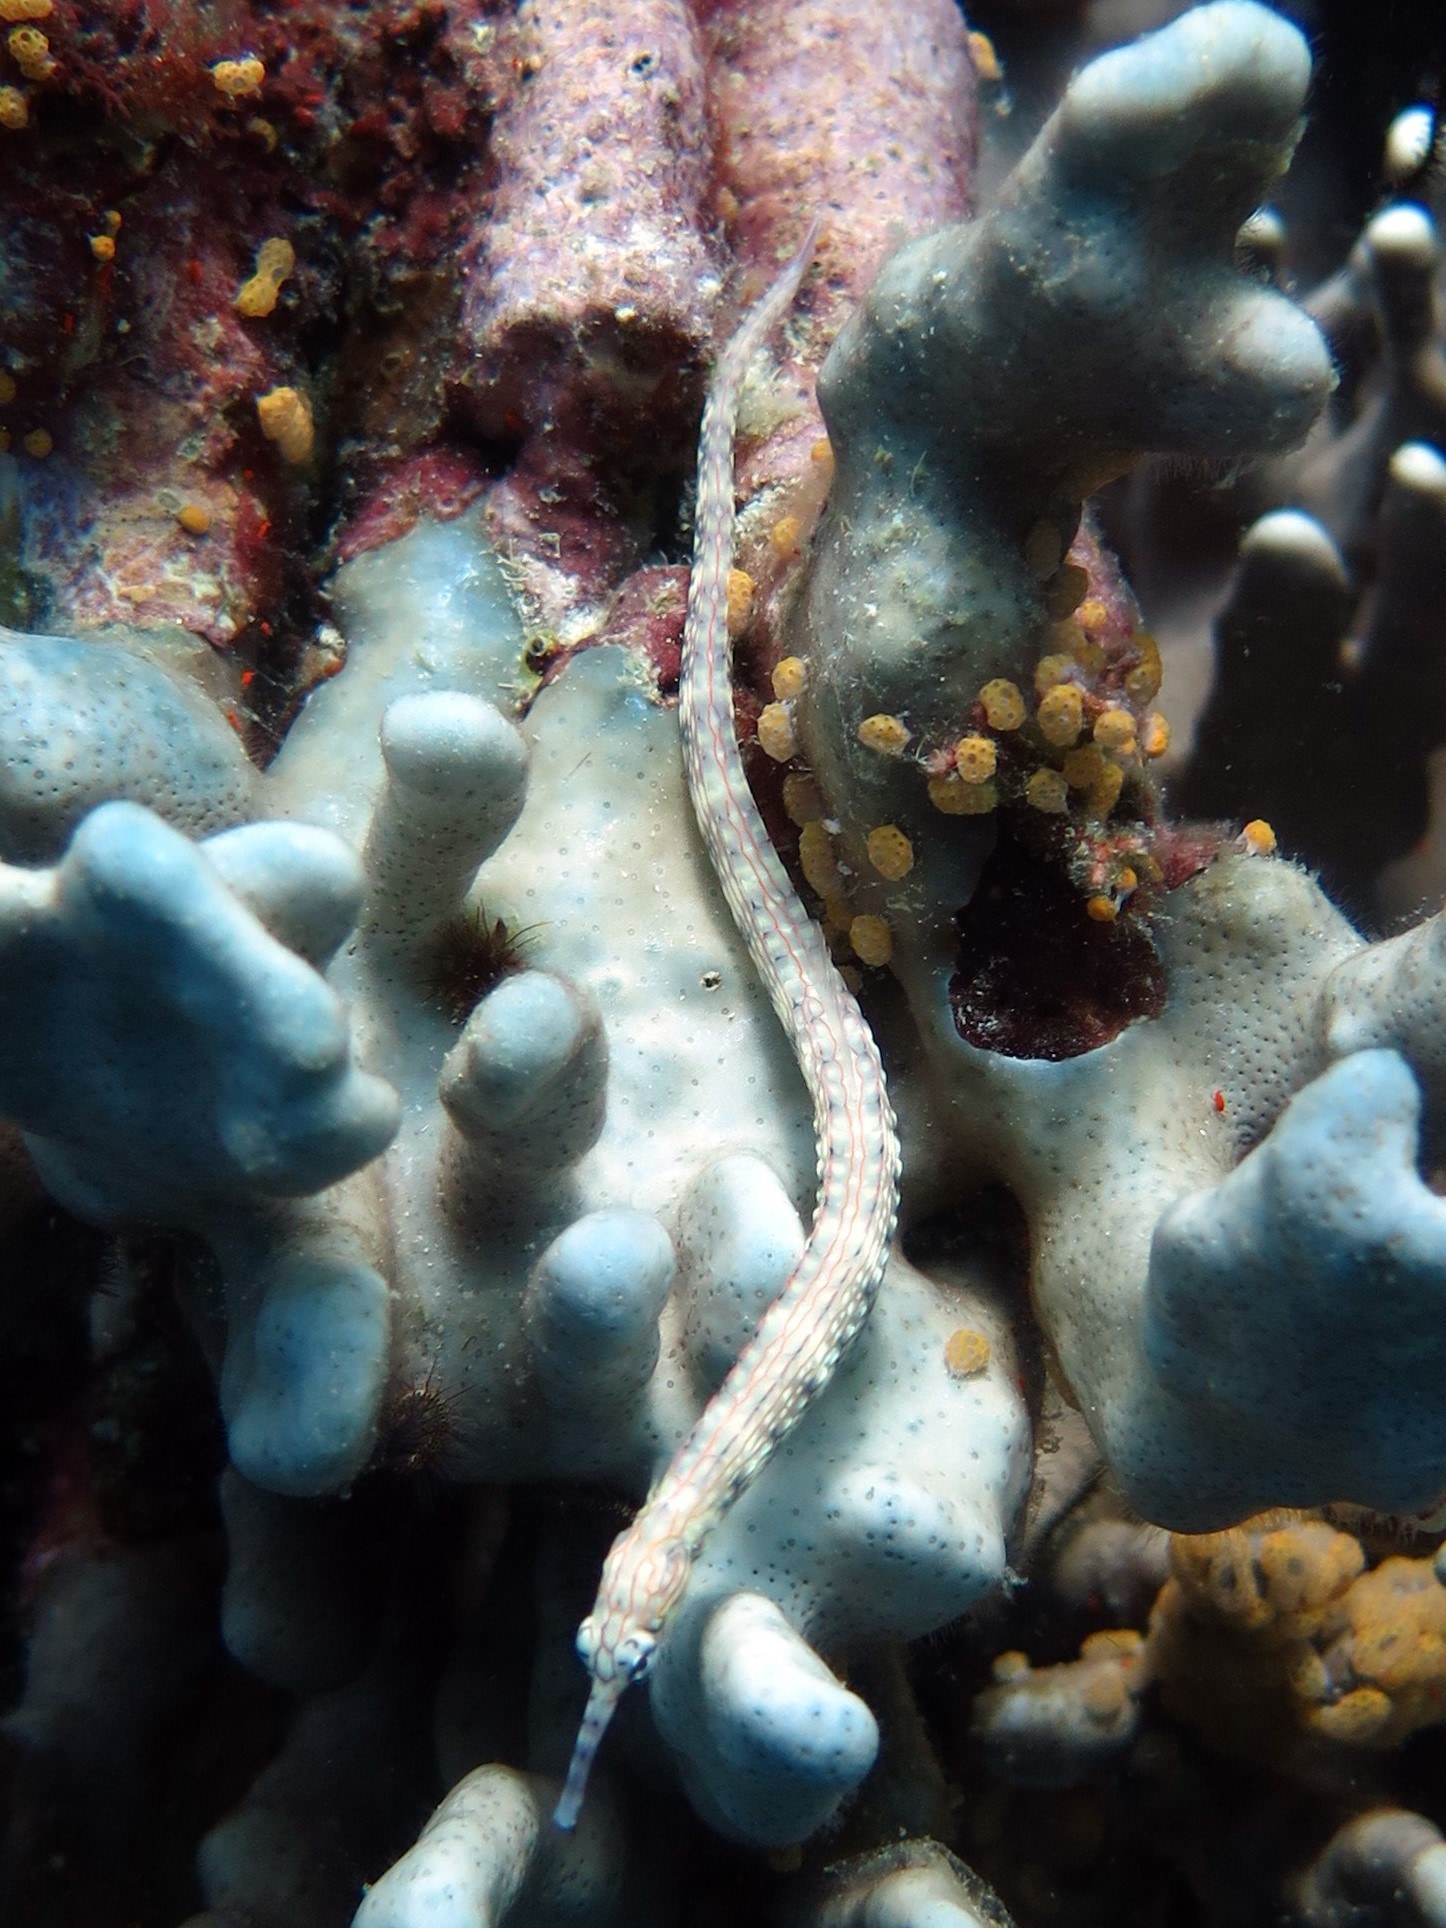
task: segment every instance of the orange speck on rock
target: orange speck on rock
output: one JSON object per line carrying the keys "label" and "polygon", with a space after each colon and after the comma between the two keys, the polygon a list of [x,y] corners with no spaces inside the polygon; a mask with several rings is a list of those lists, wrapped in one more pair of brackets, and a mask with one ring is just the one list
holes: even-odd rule
{"label": "orange speck on rock", "polygon": [[1246,824],[1241,834],[1241,840],[1250,855],[1273,855],[1278,846],[1276,836],[1271,825],[1264,820],[1256,819]]}
{"label": "orange speck on rock", "polygon": [[973,1377],[986,1369],[992,1356],[992,1348],[987,1336],[973,1328],[961,1327],[952,1332],[946,1341],[944,1351],[946,1368],[954,1377]]}
{"label": "orange speck on rock", "polygon": [[1115,901],[1107,895],[1097,894],[1087,900],[1085,906],[1087,916],[1094,922],[1108,924],[1116,921],[1118,913]]}
{"label": "orange speck on rock", "polygon": [[212,523],[211,513],[204,504],[197,502],[186,502],[176,512],[176,519],[181,528],[189,534],[197,536],[204,535],[210,530]]}
{"label": "orange speck on rock", "polygon": [[111,234],[97,234],[88,237],[89,248],[93,256],[99,263],[106,264],[113,262],[116,254],[116,242]]}

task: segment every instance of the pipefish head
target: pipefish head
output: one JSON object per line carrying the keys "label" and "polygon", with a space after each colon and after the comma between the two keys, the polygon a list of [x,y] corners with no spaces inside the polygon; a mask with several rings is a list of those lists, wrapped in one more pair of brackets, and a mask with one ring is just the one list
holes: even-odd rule
{"label": "pipefish head", "polygon": [[553,1818],[558,1827],[568,1831],[576,1825],[591,1768],[609,1723],[626,1688],[649,1677],[662,1628],[684,1591],[692,1561],[683,1540],[647,1531],[647,1510],[617,1539],[608,1555],[594,1608],[578,1629],[577,1650],[591,1677],[591,1687],[563,1791]]}

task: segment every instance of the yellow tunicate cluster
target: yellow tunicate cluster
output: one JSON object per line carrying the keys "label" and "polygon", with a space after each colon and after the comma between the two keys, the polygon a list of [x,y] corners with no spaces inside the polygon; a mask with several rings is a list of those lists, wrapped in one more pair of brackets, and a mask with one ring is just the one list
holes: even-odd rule
{"label": "yellow tunicate cluster", "polygon": [[294,268],[296,256],[292,245],[285,237],[269,237],[262,242],[256,256],[255,271],[239,288],[233,304],[239,313],[249,318],[263,317],[272,313],[276,306],[281,287]]}
{"label": "yellow tunicate cluster", "polygon": [[861,746],[877,753],[893,757],[901,756],[911,739],[912,734],[900,718],[892,715],[876,714],[864,719],[858,726],[857,735]]}
{"label": "yellow tunicate cluster", "polygon": [[962,815],[983,815],[995,810],[998,801],[996,785],[992,782],[968,782],[954,772],[928,779],[926,788],[929,799],[934,808],[945,814]]}
{"label": "yellow tunicate cluster", "polygon": [[972,1328],[962,1327],[952,1332],[946,1342],[944,1354],[946,1368],[954,1377],[973,1377],[986,1369],[990,1361],[992,1350],[989,1340],[984,1334]]}
{"label": "yellow tunicate cluster", "polygon": [[259,396],[256,403],[258,418],[263,435],[277,444],[284,459],[293,466],[302,465],[310,459],[314,445],[314,425],[309,401],[305,395],[292,386],[279,386]]}
{"label": "yellow tunicate cluster", "polygon": [[849,942],[856,956],[866,965],[877,967],[888,963],[892,953],[892,936],[886,920],[871,914],[863,914],[853,918],[848,927]]}
{"label": "yellow tunicate cluster", "polygon": [[199,536],[208,532],[213,521],[210,512],[203,504],[196,502],[187,502],[176,510],[176,519],[181,528],[189,534]]}
{"label": "yellow tunicate cluster", "polygon": [[1061,772],[1048,768],[1040,768],[1031,775],[1025,787],[1025,801],[1034,809],[1046,814],[1064,814],[1068,807],[1067,783]]}
{"label": "yellow tunicate cluster", "polygon": [[23,93],[12,85],[0,85],[0,126],[11,131],[19,131],[27,126],[29,118],[28,104]]}
{"label": "yellow tunicate cluster", "polygon": [[43,81],[56,71],[57,63],[50,53],[50,44],[47,36],[32,24],[12,27],[7,37],[8,49],[24,77],[34,82]]}
{"label": "yellow tunicate cluster", "polygon": [[825,813],[823,798],[813,778],[795,771],[785,778],[782,788],[782,799],[785,811],[791,822],[801,827],[822,818]]}
{"label": "yellow tunicate cluster", "polygon": [[866,850],[871,865],[879,875],[890,881],[899,881],[913,869],[914,857],[912,845],[907,835],[895,825],[885,824],[870,830],[866,839]]}
{"label": "yellow tunicate cluster", "polygon": [[736,640],[745,633],[751,619],[756,585],[753,578],[745,571],[735,568],[729,570],[726,597],[726,623],[730,639]]}
{"label": "yellow tunicate cluster", "polygon": [[1027,714],[1024,699],[1017,686],[1007,679],[999,678],[988,682],[980,689],[979,700],[984,709],[987,722],[992,729],[1007,732],[1019,729],[1023,725]]}
{"label": "yellow tunicate cluster", "polygon": [[1087,597],[1075,610],[1076,619],[1086,631],[1102,628],[1108,620],[1108,610],[1103,601],[1096,597]]}
{"label": "yellow tunicate cluster", "polygon": [[1274,1516],[1217,1534],[1171,1540],[1171,1575],[1151,1615],[1148,1653],[1166,1705],[1219,1749],[1253,1761],[1287,1758],[1306,1744],[1392,1747],[1421,1726],[1446,1720],[1446,1590],[1430,1559],[1387,1558],[1368,1572],[1360,1543],[1320,1521]]}
{"label": "yellow tunicate cluster", "polygon": [[0,19],[9,22],[35,21],[48,18],[53,11],[53,0],[0,0]]}
{"label": "yellow tunicate cluster", "polygon": [[777,698],[784,701],[797,699],[802,693],[807,682],[807,664],[801,657],[789,656],[780,660],[773,670],[771,680],[774,693]]}
{"label": "yellow tunicate cluster", "polygon": [[97,234],[88,237],[88,244],[94,259],[103,265],[113,262],[116,254],[116,244],[113,234]]}
{"label": "yellow tunicate cluster", "polygon": [[1085,906],[1086,914],[1092,921],[1106,924],[1115,922],[1118,915],[1118,907],[1116,901],[1107,895],[1097,894],[1087,898]]}
{"label": "yellow tunicate cluster", "polygon": [[1112,707],[1104,710],[1096,719],[1093,731],[1094,740],[1104,751],[1119,755],[1132,755],[1136,748],[1136,723],[1132,713],[1124,708]]}
{"label": "yellow tunicate cluster", "polygon": [[1046,691],[1037,708],[1036,719],[1041,733],[1047,743],[1058,748],[1065,748],[1074,744],[1083,726],[1084,714],[1082,693],[1075,684],[1060,682]]}
{"label": "yellow tunicate cluster", "polygon": [[829,836],[823,821],[815,819],[802,826],[799,842],[799,863],[805,879],[818,896],[826,901],[841,893],[842,880]]}
{"label": "yellow tunicate cluster", "polygon": [[794,756],[797,747],[792,719],[787,706],[779,701],[765,706],[759,715],[756,727],[757,741],[767,756],[775,762],[786,762]]}
{"label": "yellow tunicate cluster", "polygon": [[227,59],[216,62],[209,68],[213,83],[218,92],[233,102],[258,95],[265,80],[265,68],[263,62],[254,56],[247,55],[236,59]]}
{"label": "yellow tunicate cluster", "polygon": [[969,734],[959,739],[955,749],[955,767],[958,777],[966,784],[984,784],[994,777],[997,767],[997,747],[991,739],[979,734]]}
{"label": "yellow tunicate cluster", "polygon": [[1246,824],[1242,832],[1242,840],[1250,853],[1257,855],[1272,855],[1277,848],[1277,839],[1272,827],[1267,821],[1256,819]]}

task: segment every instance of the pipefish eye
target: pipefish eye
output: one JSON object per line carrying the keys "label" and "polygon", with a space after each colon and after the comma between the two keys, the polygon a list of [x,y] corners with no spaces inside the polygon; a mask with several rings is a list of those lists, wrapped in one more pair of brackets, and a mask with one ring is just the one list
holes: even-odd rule
{"label": "pipefish eye", "polygon": [[653,1638],[645,1633],[630,1633],[619,1645],[616,1657],[619,1670],[630,1684],[635,1684],[645,1678],[650,1671],[656,1644]]}

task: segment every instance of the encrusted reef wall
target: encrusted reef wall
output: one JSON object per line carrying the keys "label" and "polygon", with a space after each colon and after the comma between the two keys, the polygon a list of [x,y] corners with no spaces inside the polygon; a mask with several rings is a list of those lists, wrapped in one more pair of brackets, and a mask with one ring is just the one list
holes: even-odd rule
{"label": "encrusted reef wall", "polygon": [[[1381,202],[1335,279],[1297,300],[1275,194],[1312,106],[1306,38],[1254,0],[1216,0],[1081,65],[1011,167],[1010,12],[994,45],[945,0],[893,10],[859,0],[429,0],[356,10],[2,0],[0,236],[0,1227],[9,1254],[0,1347],[15,1465],[0,1483],[6,1791],[0,1893],[26,1922],[242,1928],[468,1928],[501,1923],[972,1924],[1138,1919],[1440,1922],[1440,1871],[1446,1225],[1438,1180],[1446,1070],[1441,918],[1386,919],[1434,859],[1401,841],[1426,829],[1445,494],[1434,113],[1400,99]],[[833,1381],[703,1544],[650,1676],[610,1732],[576,1832],[551,1824],[586,1686],[571,1647],[606,1549],[718,1387],[803,1249],[818,1161],[809,1097],[692,822],[675,713],[699,410],[720,346],[818,217],[798,307],[750,374],[738,426],[738,544],[728,591],[740,743],[768,829],[879,1040],[904,1145],[899,1221],[876,1306]],[[1394,739],[1407,771],[1379,822],[1310,784]],[[1219,664],[1203,670],[1201,558],[1167,518],[1209,465]],[[1171,667],[1203,695],[1172,734]],[[1160,599],[1149,627],[1117,551]]]}

